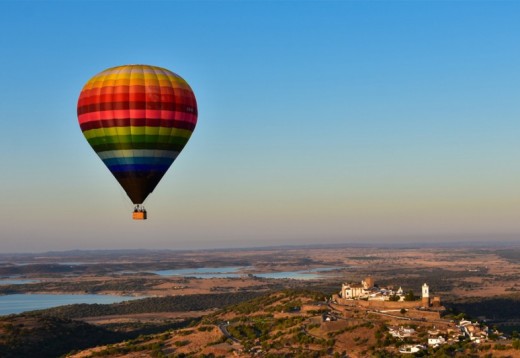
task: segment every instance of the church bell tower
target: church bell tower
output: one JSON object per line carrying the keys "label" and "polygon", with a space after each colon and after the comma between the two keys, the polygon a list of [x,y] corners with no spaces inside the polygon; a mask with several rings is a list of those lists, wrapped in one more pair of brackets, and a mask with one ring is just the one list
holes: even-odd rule
{"label": "church bell tower", "polygon": [[422,287],[422,306],[426,308],[430,306],[429,291],[429,287],[425,282]]}

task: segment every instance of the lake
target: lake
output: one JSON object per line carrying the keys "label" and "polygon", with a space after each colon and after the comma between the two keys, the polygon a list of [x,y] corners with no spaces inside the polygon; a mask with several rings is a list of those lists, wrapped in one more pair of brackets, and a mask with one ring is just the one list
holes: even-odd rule
{"label": "lake", "polygon": [[[94,304],[107,304],[142,298],[140,297],[82,294],[83,295],[61,294],[14,294],[10,295],[0,296],[0,315],[4,315],[33,310],[49,308],[64,305],[81,303]],[[257,277],[272,279],[294,279],[303,280],[320,279],[323,272],[344,269],[344,267],[323,267],[304,270],[276,272],[260,273],[255,272],[255,268],[251,266],[238,266],[236,267],[196,268],[191,268],[153,271],[152,273],[162,276],[194,277],[207,279],[210,278],[233,278],[242,277],[247,274],[241,273],[242,270]],[[39,282],[36,280],[11,278],[0,280],[0,285],[30,283]]]}
{"label": "lake", "polygon": [[344,267],[325,267],[321,268],[316,268],[307,270],[293,271],[274,272],[266,273],[255,273],[254,276],[263,278],[276,279],[294,279],[303,280],[320,279],[321,277],[320,272],[326,272],[341,269]]}
{"label": "lake", "polygon": [[0,296],[0,315],[5,315],[34,310],[50,308],[64,305],[84,303],[89,304],[107,304],[142,298],[142,297],[119,296],[86,294],[77,295],[67,294],[14,294],[12,295],[8,295]]}
{"label": "lake", "polygon": [[152,271],[152,273],[162,276],[180,276],[185,277],[208,278],[232,278],[244,276],[236,271],[246,268],[244,267],[218,267],[216,268],[188,268],[182,269],[164,270]]}
{"label": "lake", "polygon": [[193,268],[153,271],[152,273],[162,276],[178,276],[185,277],[208,278],[235,278],[244,276],[245,274],[238,272],[241,270],[246,269],[248,274],[251,274],[257,277],[273,279],[296,279],[303,280],[318,279],[321,277],[320,272],[332,271],[334,270],[343,269],[343,267],[325,267],[306,270],[260,273],[255,273],[254,267],[218,267],[216,268]]}
{"label": "lake", "polygon": [[0,279],[0,285],[11,285],[24,284],[40,282],[39,280],[27,279]]}

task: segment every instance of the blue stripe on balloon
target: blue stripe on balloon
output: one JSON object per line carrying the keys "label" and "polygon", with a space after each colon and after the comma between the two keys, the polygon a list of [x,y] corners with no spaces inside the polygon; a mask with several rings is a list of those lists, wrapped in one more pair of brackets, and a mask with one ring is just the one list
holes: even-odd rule
{"label": "blue stripe on balloon", "polygon": [[154,171],[161,172],[166,172],[171,164],[164,165],[144,164],[130,164],[128,165],[112,165],[108,166],[109,170],[114,173],[117,172],[147,172]]}
{"label": "blue stripe on balloon", "polygon": [[159,157],[112,157],[113,158],[104,159],[103,162],[109,167],[117,165],[142,165],[140,164],[149,165],[170,165],[175,160],[171,158]]}

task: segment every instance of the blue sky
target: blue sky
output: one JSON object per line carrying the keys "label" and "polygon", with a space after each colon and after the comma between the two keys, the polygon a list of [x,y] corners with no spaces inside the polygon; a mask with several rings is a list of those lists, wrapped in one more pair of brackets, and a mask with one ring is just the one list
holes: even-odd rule
{"label": "blue sky", "polygon": [[[353,242],[401,242],[517,239],[520,232],[520,45],[520,1],[284,1],[0,2],[0,146],[2,202],[0,209],[0,250],[6,252],[106,248],[167,248],[171,249]],[[199,104],[199,122],[191,140],[147,202],[150,219],[145,222],[131,222],[132,205],[104,165],[87,144],[77,124],[76,105],[81,88],[90,77],[108,67],[141,62],[168,68],[184,77],[192,86]]]}

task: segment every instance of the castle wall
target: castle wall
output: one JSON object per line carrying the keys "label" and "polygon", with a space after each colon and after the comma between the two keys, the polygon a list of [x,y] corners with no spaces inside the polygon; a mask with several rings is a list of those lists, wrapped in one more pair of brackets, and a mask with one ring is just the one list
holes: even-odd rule
{"label": "castle wall", "polygon": [[431,302],[432,306],[435,307],[439,307],[443,306],[441,304],[441,300],[439,296],[435,296]]}
{"label": "castle wall", "polygon": [[371,300],[367,301],[363,300],[347,300],[339,297],[336,300],[339,304],[356,307],[360,307],[368,309],[377,309],[381,310],[388,309],[399,309],[403,308],[408,309],[413,308],[417,308],[422,306],[422,301],[397,301],[399,302],[391,301],[385,301]]}

